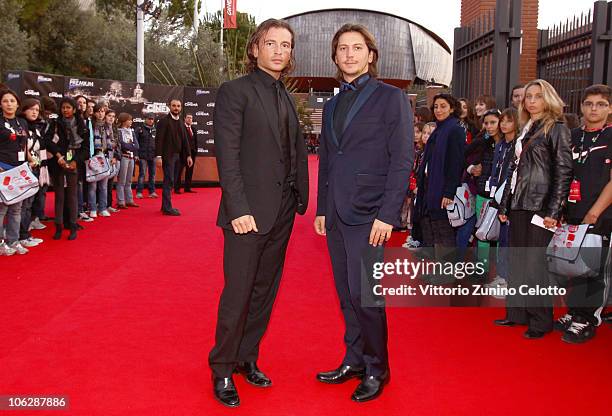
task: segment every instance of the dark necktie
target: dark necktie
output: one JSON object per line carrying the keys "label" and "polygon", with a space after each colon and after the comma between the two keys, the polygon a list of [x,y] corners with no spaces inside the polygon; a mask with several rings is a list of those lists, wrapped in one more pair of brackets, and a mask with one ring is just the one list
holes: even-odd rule
{"label": "dark necktie", "polygon": [[275,82],[276,96],[278,108],[279,133],[287,177],[289,176],[291,169],[291,153],[288,126],[288,110],[285,95],[285,89],[283,84],[279,81]]}

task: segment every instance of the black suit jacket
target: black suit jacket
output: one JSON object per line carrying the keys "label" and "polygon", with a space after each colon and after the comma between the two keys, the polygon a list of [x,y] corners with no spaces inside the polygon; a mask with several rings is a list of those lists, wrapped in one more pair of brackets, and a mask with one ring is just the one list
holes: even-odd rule
{"label": "black suit jacket", "polygon": [[163,159],[168,159],[172,154],[179,153],[182,161],[186,161],[187,157],[190,156],[188,134],[182,117],[179,118],[180,134],[180,140],[181,142],[180,149],[174,148],[170,138],[170,133],[168,125],[171,115],[169,114],[157,121],[156,132],[156,139],[155,143],[156,147],[156,156],[162,156]]}
{"label": "black suit jacket", "polygon": [[186,129],[191,131],[193,135],[189,136],[189,132],[187,130],[187,136],[189,143],[191,154],[194,155],[197,153],[198,143],[197,133],[197,129],[193,128],[191,125],[188,129],[186,126]]}
{"label": "black suit jacket", "polygon": [[[222,193],[217,222],[218,226],[232,230],[231,221],[244,215],[253,215],[260,234],[268,233],[275,222],[280,208],[285,174],[285,169],[278,125],[278,114],[275,108],[266,108],[262,97],[265,96],[264,86],[256,79],[254,73],[225,83],[217,91],[214,118],[216,154]],[[291,142],[295,144],[296,154],[296,196],[298,200],[297,213],[304,214],[308,204],[308,164],[306,148],[300,129],[294,102],[290,99],[292,107],[289,111],[289,134],[293,135]]]}

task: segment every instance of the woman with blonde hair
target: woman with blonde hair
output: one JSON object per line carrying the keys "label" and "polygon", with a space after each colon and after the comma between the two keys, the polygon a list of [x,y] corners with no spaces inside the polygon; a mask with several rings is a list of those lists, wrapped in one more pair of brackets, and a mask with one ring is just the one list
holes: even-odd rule
{"label": "woman with blonde hair", "polygon": [[514,249],[510,254],[510,272],[507,284],[509,289],[516,289],[516,295],[508,295],[506,301],[506,318],[494,321],[500,326],[529,325],[524,335],[528,339],[541,338],[553,329],[553,319],[552,298],[551,294],[523,295],[526,290],[550,287],[545,258],[545,250],[561,215],[562,204],[568,197],[572,173],[571,135],[569,129],[562,124],[563,102],[553,87],[546,81],[538,79],[528,83],[525,88],[525,96],[519,108],[522,131],[515,144],[515,156],[508,173],[508,180],[499,209],[500,219],[503,223],[509,220],[510,247]]}

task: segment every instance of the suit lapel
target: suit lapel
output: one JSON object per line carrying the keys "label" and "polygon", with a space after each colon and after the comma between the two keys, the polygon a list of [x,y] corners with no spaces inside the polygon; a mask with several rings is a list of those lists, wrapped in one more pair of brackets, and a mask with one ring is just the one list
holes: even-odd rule
{"label": "suit lapel", "polygon": [[364,89],[360,92],[358,97],[352,106],[346,118],[343,128],[342,133],[342,137],[346,131],[352,120],[359,111],[367,101],[379,85],[378,81],[372,78],[368,82]]}
{"label": "suit lapel", "polygon": [[293,117],[289,116],[289,132],[290,138],[295,135],[296,135],[299,130],[299,120],[296,106],[293,97],[286,91],[284,92],[286,93],[289,103],[290,101]]}
{"label": "suit lapel", "polygon": [[339,142],[335,132],[334,125],[334,115],[335,109],[337,102],[337,95],[329,101],[329,107],[326,113],[326,117],[325,124],[328,130],[328,134],[337,147],[339,147]]}
{"label": "suit lapel", "polygon": [[266,104],[264,97],[266,96],[266,92],[264,88],[257,80],[253,79],[253,85],[266,115],[269,125],[270,129],[272,132],[275,140],[282,153],[282,148],[280,140],[279,123],[278,118],[278,114],[274,106],[270,109]]}

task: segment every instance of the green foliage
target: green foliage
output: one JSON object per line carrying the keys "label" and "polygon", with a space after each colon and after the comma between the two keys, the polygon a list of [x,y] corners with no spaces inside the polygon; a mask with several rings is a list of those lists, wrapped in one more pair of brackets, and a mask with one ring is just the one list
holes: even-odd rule
{"label": "green foliage", "polygon": [[[246,73],[247,50],[246,49],[250,36],[256,28],[256,24],[254,18],[246,13],[237,12],[236,18],[238,29],[224,29],[224,53],[226,60],[225,64],[228,78],[233,79]],[[220,30],[222,19],[221,10],[216,13],[206,15],[203,20],[202,26],[213,32],[214,40],[218,43],[220,40]]]}
{"label": "green foliage", "polygon": [[18,23],[18,18],[22,10],[22,5],[18,2],[14,0],[0,0],[0,28],[2,28],[2,37],[4,40],[0,41],[0,74],[12,69],[27,69],[28,65],[28,58],[30,54],[30,40],[27,33],[21,29]]}
{"label": "green foliage", "polygon": [[[80,9],[78,0],[0,0],[0,25],[3,29],[3,37],[10,42],[0,42],[0,70],[21,69],[75,76],[124,80],[134,80],[136,71],[136,35],[135,31],[136,0],[95,0],[95,11]],[[253,17],[243,13],[237,15],[239,29],[225,31],[224,47],[225,59],[221,57],[219,44],[220,12],[207,18],[200,26],[196,37],[193,32],[194,0],[154,0],[150,9],[156,13],[146,15],[145,52],[145,76],[147,81],[166,84],[217,86],[226,79],[238,76],[245,72],[244,64],[246,43],[256,24]]]}

